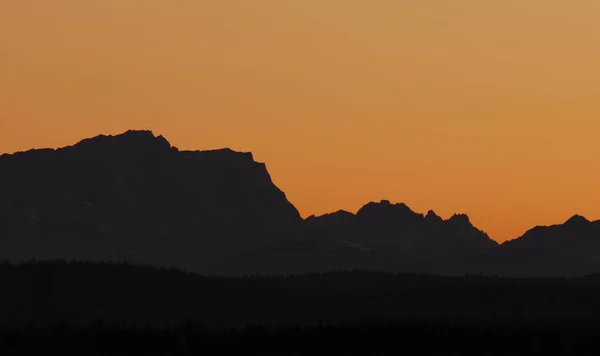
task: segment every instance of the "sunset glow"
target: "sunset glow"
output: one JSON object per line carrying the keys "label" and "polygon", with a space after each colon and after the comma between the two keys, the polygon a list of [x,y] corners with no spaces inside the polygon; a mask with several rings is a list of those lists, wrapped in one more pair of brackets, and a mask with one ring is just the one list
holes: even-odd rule
{"label": "sunset glow", "polygon": [[98,134],[118,134],[130,129],[150,129],[179,148],[194,150],[226,147],[253,152],[256,160],[266,163],[273,179],[304,217],[344,209],[354,212],[369,201],[389,200],[404,203],[421,214],[432,209],[446,219],[454,213],[468,213],[472,223],[498,241],[516,238],[533,226],[561,223],[576,213],[595,220],[600,218],[600,2],[596,0],[305,0],[297,1],[263,0],[5,0],[0,3],[0,153],[69,145]]}

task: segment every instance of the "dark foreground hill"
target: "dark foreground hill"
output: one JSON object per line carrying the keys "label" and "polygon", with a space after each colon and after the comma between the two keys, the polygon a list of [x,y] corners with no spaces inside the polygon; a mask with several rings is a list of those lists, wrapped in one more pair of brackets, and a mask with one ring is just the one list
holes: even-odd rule
{"label": "dark foreground hill", "polygon": [[340,272],[292,276],[208,277],[172,270],[120,264],[69,263],[57,261],[19,265],[0,264],[0,277],[3,289],[0,297],[0,351],[12,354],[17,350],[26,354],[39,354],[54,351],[104,355],[119,352],[134,354],[165,351],[169,354],[201,354],[230,351],[249,353],[270,351],[288,355],[290,349],[296,354],[322,352],[329,354],[456,354],[516,355],[533,353],[571,355],[600,349],[600,276],[572,279],[510,279],[475,276],[453,277],[365,272]]}
{"label": "dark foreground hill", "polygon": [[587,327],[551,325],[545,326],[523,324],[481,327],[430,322],[405,321],[393,324],[371,325],[365,323],[342,325],[299,326],[268,328],[257,326],[236,330],[216,330],[203,328],[189,322],[173,328],[153,328],[97,323],[90,327],[75,327],[63,324],[47,328],[1,329],[0,350],[6,354],[35,355],[52,353],[82,355],[204,355],[209,354],[308,355],[322,354],[333,355],[530,355],[596,355],[600,349],[598,341],[600,329]]}
{"label": "dark foreground hill", "polygon": [[415,320],[473,325],[495,325],[524,323],[574,325],[594,325],[600,322],[600,277],[589,277],[574,279],[509,279],[475,276],[453,277],[365,272],[339,272],[291,276],[207,277],[178,271],[126,265],[54,262],[50,263],[30,263],[18,266],[6,264],[0,265],[0,278],[3,288],[0,298],[0,314],[4,325],[52,325],[62,321],[72,325],[87,325],[99,319],[112,323],[161,326],[174,325],[190,320],[204,327],[241,327],[251,324],[267,326],[287,325],[348,324],[364,321],[382,323]]}
{"label": "dark foreground hill", "polygon": [[368,203],[355,214],[343,211],[303,220],[296,209],[273,183],[265,165],[254,161],[252,154],[235,152],[228,149],[205,151],[179,151],[164,138],[149,131],[130,131],[116,136],[98,136],[64,148],[35,150],[0,156],[0,258],[16,263],[32,259],[43,260],[118,261],[181,269],[209,275],[284,274],[360,269],[375,271],[461,275],[468,273],[510,276],[579,276],[600,272],[600,222],[591,222],[576,215],[562,225],[534,228],[518,239],[499,245],[471,223],[465,214],[456,214],[446,221],[431,211],[425,215],[416,213],[404,204],[393,204],[386,200]]}

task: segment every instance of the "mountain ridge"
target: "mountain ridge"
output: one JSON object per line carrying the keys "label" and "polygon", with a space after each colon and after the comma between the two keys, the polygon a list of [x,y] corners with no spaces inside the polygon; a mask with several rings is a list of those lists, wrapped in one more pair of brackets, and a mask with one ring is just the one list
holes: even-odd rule
{"label": "mountain ridge", "polygon": [[[72,149],[86,144],[108,139],[127,139],[137,136],[139,142],[139,138],[145,138],[148,143],[152,141],[163,145],[174,152],[189,153],[197,153],[218,154],[244,157],[266,169],[266,163],[255,161],[252,151],[236,151],[227,147],[213,149],[197,150],[181,150],[172,144],[162,135],[155,136],[153,130],[143,129],[141,130],[128,130],[120,134],[100,134],[93,137],[83,139],[74,144],[56,148],[36,148],[8,153],[0,153],[0,160],[15,157],[19,157],[25,154],[30,154],[56,152]],[[339,213],[345,213],[357,216],[361,211],[373,204],[382,204],[401,207],[419,215],[428,216],[433,219],[439,218],[443,221],[446,222],[456,218],[465,218],[470,224],[470,218],[467,214],[461,213],[455,213],[449,219],[444,219],[437,215],[434,210],[430,210],[425,214],[415,212],[403,202],[392,203],[389,199],[381,199],[379,202],[373,201],[366,202],[356,213],[342,209],[332,212],[319,215],[313,213],[302,220],[307,220]],[[542,225],[538,225],[532,228],[528,231],[541,227],[548,227],[559,226],[577,221],[578,222],[600,222],[600,220],[589,220],[580,214],[575,214],[562,224]],[[501,244],[520,238],[523,235],[501,242],[491,239]]]}
{"label": "mountain ridge", "polygon": [[161,136],[156,137],[151,131],[130,131],[118,135],[100,135],[63,148],[32,150],[0,157],[0,187],[0,226],[0,250],[14,259],[40,258],[115,259],[143,263],[154,262],[168,266],[206,270],[224,256],[249,244],[268,242],[289,234],[279,233],[302,222],[299,212],[287,199],[284,192],[274,185],[264,163],[255,162],[251,153],[239,153],[229,149],[198,151],[180,151]]}
{"label": "mountain ridge", "polygon": [[[155,136],[151,130],[130,130],[118,135],[100,135],[57,149],[37,149],[0,155],[0,246],[0,257],[15,260],[62,258],[88,260],[113,260],[180,268],[208,274],[283,273],[363,268],[362,269],[436,273],[528,274],[533,273],[600,273],[600,259],[594,256],[600,245],[600,221],[593,222],[576,214],[560,225],[534,227],[518,238],[500,244],[472,225],[468,215],[459,212],[444,220],[431,209],[425,214],[414,212],[404,203],[393,203],[388,200],[369,201],[355,213],[342,210],[327,214],[303,218],[284,192],[273,183],[265,163],[255,162],[252,152],[237,152],[229,148],[189,151],[181,151],[162,136]],[[563,260],[568,269],[552,265]]]}

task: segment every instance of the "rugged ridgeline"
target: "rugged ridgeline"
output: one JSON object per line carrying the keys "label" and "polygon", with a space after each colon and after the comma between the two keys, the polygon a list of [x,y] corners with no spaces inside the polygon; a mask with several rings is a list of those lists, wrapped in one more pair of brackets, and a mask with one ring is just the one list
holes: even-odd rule
{"label": "rugged ridgeline", "polygon": [[264,164],[256,163],[250,153],[239,153],[228,150],[185,152],[173,147],[162,136],[156,137],[149,131],[130,131],[118,136],[101,136],[84,140],[73,146],[55,150],[45,149],[0,156],[0,255],[12,261],[35,259],[43,260],[60,258],[91,261],[108,260],[182,268],[198,272],[215,273],[214,267],[219,261],[244,249],[291,237],[302,221],[298,212],[281,191],[273,184]]}
{"label": "rugged ridgeline", "polygon": [[321,240],[339,244],[349,248],[377,255],[394,262],[401,270],[425,271],[437,265],[470,256],[489,252],[498,245],[484,233],[473,226],[466,215],[455,215],[445,221],[430,210],[426,216],[414,212],[404,204],[393,204],[385,200],[378,203],[370,203],[361,208],[356,215],[342,211],[320,217],[312,217],[307,220],[310,235],[317,235]]}
{"label": "rugged ridgeline", "polygon": [[[468,257],[489,254],[498,244],[481,231],[472,226],[466,215],[455,215],[448,220],[444,220],[430,211],[426,216],[414,212],[403,204],[393,204],[385,200],[378,203],[368,203],[355,214],[342,211],[318,217],[312,216],[306,219],[301,229],[302,240],[297,240],[292,243],[278,243],[271,246],[270,252],[258,251],[251,255],[237,256],[249,265],[260,266],[264,272],[279,269],[293,273],[313,272],[339,270],[368,270],[425,273],[443,273],[450,265]],[[265,256],[278,256],[276,263]]]}
{"label": "rugged ridgeline", "polygon": [[297,273],[356,269],[450,274],[481,273],[485,274],[554,276],[590,274],[600,271],[600,222],[593,223],[576,216],[563,225],[535,228],[521,238],[499,245],[472,225],[466,215],[456,215],[445,221],[431,211],[427,215],[417,214],[403,204],[392,204],[387,201],[367,204],[355,214],[343,211],[304,220],[282,192],[273,184],[264,164],[255,162],[250,153],[239,153],[227,149],[210,151],[180,151],[163,138],[148,131],[129,131],[118,136],[98,136],[61,149],[45,149],[0,156],[0,258],[15,262],[33,259],[44,260],[126,261],[130,263],[180,268],[204,274]]}
{"label": "rugged ridgeline", "polygon": [[530,277],[579,276],[600,272],[600,221],[591,222],[583,217],[575,215],[563,224],[550,226],[537,226],[518,238],[504,243],[487,255],[466,259],[461,264],[453,266],[459,272],[470,271],[490,275]]}

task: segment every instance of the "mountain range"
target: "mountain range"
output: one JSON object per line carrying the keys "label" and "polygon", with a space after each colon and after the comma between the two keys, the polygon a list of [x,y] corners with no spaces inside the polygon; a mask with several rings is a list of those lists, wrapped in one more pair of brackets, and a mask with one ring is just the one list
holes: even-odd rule
{"label": "mountain range", "polygon": [[533,228],[517,239],[498,244],[485,233],[474,227],[466,214],[456,214],[446,221],[430,210],[426,215],[416,213],[403,203],[394,204],[386,200],[368,203],[355,214],[344,211],[303,219],[281,190],[274,185],[264,163],[257,163],[251,154],[224,149],[205,151],[180,151],[161,136],[156,136],[150,131],[129,131],[115,136],[100,135],[60,149],[38,149],[0,156],[0,258],[12,262],[35,260],[120,261],[172,268],[213,275],[284,274],[341,270],[368,270],[460,275],[465,273],[510,276],[576,276],[600,272],[600,221],[591,222],[577,214],[561,225]]}

